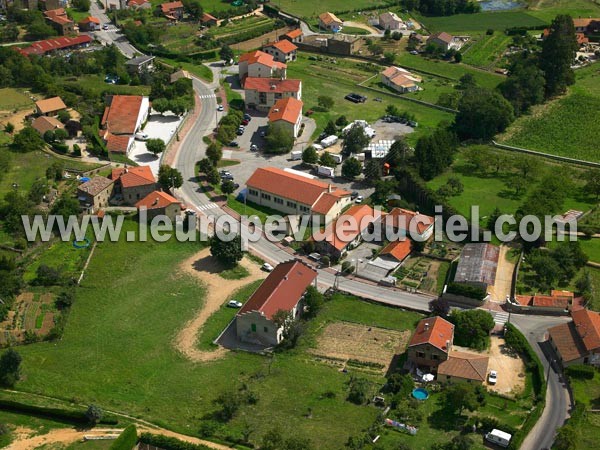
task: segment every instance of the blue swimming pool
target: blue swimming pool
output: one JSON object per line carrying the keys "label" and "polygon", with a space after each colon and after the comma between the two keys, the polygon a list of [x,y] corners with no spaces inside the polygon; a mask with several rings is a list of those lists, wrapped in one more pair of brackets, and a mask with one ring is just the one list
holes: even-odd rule
{"label": "blue swimming pool", "polygon": [[426,389],[422,388],[417,388],[412,391],[412,396],[415,398],[419,400],[426,400],[429,396],[428,392]]}

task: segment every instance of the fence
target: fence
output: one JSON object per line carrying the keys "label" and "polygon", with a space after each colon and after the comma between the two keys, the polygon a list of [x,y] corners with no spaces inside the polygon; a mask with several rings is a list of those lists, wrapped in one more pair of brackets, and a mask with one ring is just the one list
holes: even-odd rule
{"label": "fence", "polygon": [[600,168],[600,163],[576,159],[557,155],[554,155],[542,152],[527,149],[503,144],[498,143],[492,140],[491,142],[495,147],[527,154],[544,157],[546,158],[568,163],[585,166],[589,167]]}

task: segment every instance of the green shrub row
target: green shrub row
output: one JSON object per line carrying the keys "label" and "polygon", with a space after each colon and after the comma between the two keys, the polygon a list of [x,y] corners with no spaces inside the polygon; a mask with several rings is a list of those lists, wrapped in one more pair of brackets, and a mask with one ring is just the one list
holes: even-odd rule
{"label": "green shrub row", "polygon": [[136,445],[138,440],[136,424],[132,424],[127,426],[119,436],[112,444],[110,447],[110,450],[132,450]]}
{"label": "green shrub row", "polygon": [[[85,411],[81,410],[73,410],[62,408],[57,408],[25,404],[16,401],[0,399],[0,410],[20,413],[47,418],[59,421],[80,424],[89,423],[89,420],[86,416]],[[116,424],[119,422],[113,417],[105,417],[99,422],[105,424]]]}
{"label": "green shrub row", "polygon": [[142,433],[140,437],[140,442],[160,448],[164,450],[211,450],[208,446],[200,444],[194,444],[182,441],[178,439],[161,435],[156,435],[149,433]]}
{"label": "green shrub row", "polygon": [[593,379],[595,374],[595,369],[591,366],[580,364],[576,364],[578,365],[573,365],[566,368],[565,371],[568,376],[573,378],[584,379]]}
{"label": "green shrub row", "polygon": [[255,28],[228,36],[221,38],[217,38],[218,42],[222,44],[232,45],[237,43],[256,38],[265,34],[271,31],[285,26],[285,22],[277,20],[273,23],[267,23],[263,25],[255,27]]}
{"label": "green shrub row", "polygon": [[486,295],[486,291],[484,288],[472,286],[467,284],[457,283],[452,282],[448,286],[447,293],[462,296],[479,300],[483,300]]}

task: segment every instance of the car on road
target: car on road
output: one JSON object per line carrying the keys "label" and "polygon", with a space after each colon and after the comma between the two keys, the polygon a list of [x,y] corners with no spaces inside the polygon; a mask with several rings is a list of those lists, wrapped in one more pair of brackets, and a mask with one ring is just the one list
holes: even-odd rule
{"label": "car on road", "polygon": [[103,24],[102,27],[103,30],[107,30],[109,29],[109,25],[107,24]]}
{"label": "car on road", "polygon": [[492,385],[495,385],[497,382],[497,371],[493,370],[491,370],[488,377],[488,383]]}
{"label": "car on road", "polygon": [[149,136],[149,135],[143,132],[139,132],[135,134],[135,139],[137,140],[144,141],[148,140]]}
{"label": "car on road", "polygon": [[227,145],[230,147],[237,147],[235,148],[239,147],[239,146],[238,142],[234,141],[232,141]]}
{"label": "car on road", "polygon": [[258,146],[256,144],[252,144],[250,147],[250,151],[258,151]]}
{"label": "car on road", "polygon": [[236,132],[237,135],[239,136],[243,135],[245,130],[241,128],[238,128],[238,130]]}
{"label": "car on road", "polygon": [[217,111],[222,112],[224,109],[223,105],[221,104],[220,103],[217,107]]}
{"label": "car on road", "polygon": [[362,195],[358,195],[355,199],[355,203],[359,204],[363,202],[364,198]]}
{"label": "car on road", "polygon": [[364,103],[367,99],[368,98],[359,94],[354,93],[350,93],[344,97],[345,99],[355,103]]}
{"label": "car on road", "polygon": [[261,137],[265,137],[266,136],[266,132],[265,131],[261,131],[260,134]]}
{"label": "car on road", "polygon": [[308,254],[308,258],[316,262],[318,262],[321,260],[321,256],[319,253],[315,252]]}
{"label": "car on road", "polygon": [[359,195],[360,194],[356,191],[353,191],[351,194],[351,198],[352,200],[356,199]]}
{"label": "car on road", "polygon": [[245,126],[249,124],[249,120],[245,119],[240,123],[244,126]]}
{"label": "car on road", "polygon": [[227,304],[228,307],[233,308],[240,308],[243,306],[242,303],[236,300],[230,300]]}
{"label": "car on road", "polygon": [[261,267],[261,269],[267,272],[272,272],[274,269],[274,267],[268,263],[264,263]]}
{"label": "car on road", "polygon": [[252,118],[249,114],[245,113],[247,114],[244,114],[243,119],[248,121],[248,122],[252,120]]}

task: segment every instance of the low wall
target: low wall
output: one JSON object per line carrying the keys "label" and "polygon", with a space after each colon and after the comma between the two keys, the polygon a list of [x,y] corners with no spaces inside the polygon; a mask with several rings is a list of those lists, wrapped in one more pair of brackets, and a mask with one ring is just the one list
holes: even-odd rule
{"label": "low wall", "polygon": [[568,163],[590,167],[600,168],[600,163],[582,160],[550,154],[518,147],[498,143],[492,140],[491,142],[495,147],[503,149],[542,157]]}

